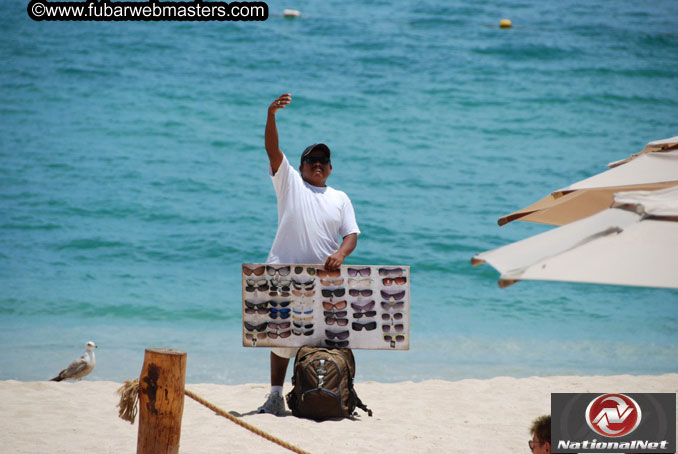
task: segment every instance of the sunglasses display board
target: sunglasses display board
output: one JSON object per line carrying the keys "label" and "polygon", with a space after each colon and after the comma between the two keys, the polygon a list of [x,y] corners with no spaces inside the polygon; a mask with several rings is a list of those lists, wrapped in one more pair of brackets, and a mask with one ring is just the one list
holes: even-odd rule
{"label": "sunglasses display board", "polygon": [[405,266],[373,266],[343,265],[338,270],[329,271],[318,265],[258,264],[242,264],[243,347],[299,347],[306,345],[368,349],[409,350],[410,267]]}

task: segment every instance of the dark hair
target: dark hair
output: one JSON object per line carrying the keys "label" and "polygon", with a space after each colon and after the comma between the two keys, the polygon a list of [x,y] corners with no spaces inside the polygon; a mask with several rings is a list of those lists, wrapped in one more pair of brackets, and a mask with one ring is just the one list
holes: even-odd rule
{"label": "dark hair", "polygon": [[543,443],[547,442],[551,443],[551,415],[544,415],[535,419],[532,424],[530,428],[530,434],[536,435],[538,440]]}

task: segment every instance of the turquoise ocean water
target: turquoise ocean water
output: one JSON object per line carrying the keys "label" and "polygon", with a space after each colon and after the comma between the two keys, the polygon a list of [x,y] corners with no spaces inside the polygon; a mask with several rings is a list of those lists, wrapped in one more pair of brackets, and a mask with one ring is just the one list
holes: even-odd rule
{"label": "turquoise ocean water", "polygon": [[[409,352],[358,351],[358,379],[387,381],[571,374],[654,374],[678,371],[678,291],[526,281],[500,291],[496,284],[498,275],[490,266],[470,267],[471,255],[547,230],[545,226],[515,222],[500,229],[496,218],[533,202],[553,190],[604,170],[605,164],[641,150],[646,142],[678,135],[678,3],[672,0],[637,3],[624,0],[541,2],[478,1],[269,1],[271,17],[265,22],[201,23],[37,23],[27,17],[25,1],[0,1],[2,103],[0,113],[0,379],[41,380],[50,378],[92,340],[98,343],[97,366],[90,379],[120,381],[139,376],[145,347],[169,347],[188,351],[188,382],[239,383],[268,381],[268,350],[240,347],[240,263],[265,261],[276,230],[276,205],[263,144],[266,107],[279,93],[292,92],[293,104],[278,115],[281,147],[295,163],[306,144],[324,140],[333,150],[334,171],[328,183],[351,196],[363,234],[348,264],[409,264],[412,268],[412,346]],[[303,17],[288,20],[280,16],[284,8],[298,8]],[[496,26],[506,16],[515,27],[504,31]]]}

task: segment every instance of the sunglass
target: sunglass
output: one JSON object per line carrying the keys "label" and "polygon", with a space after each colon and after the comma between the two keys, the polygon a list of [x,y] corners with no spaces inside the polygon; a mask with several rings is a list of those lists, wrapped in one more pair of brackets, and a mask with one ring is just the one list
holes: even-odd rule
{"label": "sunglass", "polygon": [[341,326],[346,326],[348,323],[348,319],[343,318],[325,317],[325,323],[328,325],[332,325],[336,323],[336,325]]}
{"label": "sunglass", "polygon": [[267,333],[266,332],[263,332],[259,333],[255,333],[257,334],[251,333],[245,333],[245,338],[249,340],[253,340],[256,338],[260,339],[264,339],[267,337]]}
{"label": "sunglass", "polygon": [[375,301],[369,301],[371,302],[365,304],[361,306],[358,304],[353,302],[352,301],[351,306],[354,310],[355,311],[360,312],[369,311],[374,308],[375,304],[376,304]]}
{"label": "sunglass", "polygon": [[268,274],[268,275],[273,276],[277,273],[281,276],[286,276],[290,274],[290,266],[277,267],[271,266],[266,266],[266,270]]}
{"label": "sunglass", "polygon": [[382,329],[384,333],[395,332],[399,333],[403,331],[404,331],[404,324],[396,324],[394,325],[382,325]]}
{"label": "sunglass", "polygon": [[279,337],[282,338],[286,338],[292,335],[291,330],[286,330],[288,331],[278,332],[268,331],[267,334],[269,338],[275,339]]}
{"label": "sunglass", "polygon": [[270,311],[272,313],[288,313],[292,310],[289,308],[285,308],[279,309],[275,308],[271,308]]}
{"label": "sunglass", "polygon": [[289,308],[285,309],[279,309],[271,308],[269,314],[270,317],[274,319],[281,318],[279,319],[284,319],[289,318],[291,314]]}
{"label": "sunglass", "polygon": [[383,339],[387,342],[394,342],[392,341],[400,342],[404,342],[407,336],[404,334],[394,334],[396,335],[388,334],[383,334]]}
{"label": "sunglass", "polygon": [[393,293],[389,293],[382,290],[381,291],[381,296],[385,299],[389,300],[392,298],[395,300],[399,300],[403,298],[404,298],[406,292],[404,291],[397,292]]}
{"label": "sunglass", "polygon": [[399,268],[379,268],[378,272],[380,276],[402,276],[403,273],[403,269]]}
{"label": "sunglass", "polygon": [[278,317],[281,319],[285,319],[289,318],[291,314],[288,312],[286,313],[269,313],[269,316],[274,319],[277,319]]}
{"label": "sunglass", "polygon": [[304,282],[292,281],[292,283],[295,289],[300,289],[298,290],[305,289],[311,289],[314,287],[315,281],[313,280],[309,280],[311,281]]}
{"label": "sunglass", "polygon": [[245,311],[246,314],[259,314],[261,315],[269,313],[267,308],[258,308],[256,309],[246,308]]}
{"label": "sunglass", "polygon": [[346,311],[324,311],[323,314],[327,317],[346,317],[346,316],[348,312]]}
{"label": "sunglass", "polygon": [[290,287],[288,286],[280,286],[282,287],[275,286],[271,286],[270,288],[271,292],[268,294],[271,296],[276,296],[283,293],[287,293],[287,296],[289,296]]}
{"label": "sunglass", "polygon": [[289,285],[290,285],[292,281],[288,279],[281,279],[271,278],[270,282],[272,287],[287,287],[287,290],[289,290]]}
{"label": "sunglass", "polygon": [[344,279],[334,279],[336,280],[328,279],[321,279],[320,281],[323,286],[340,285],[342,285],[344,283]]}
{"label": "sunglass", "polygon": [[282,330],[290,328],[291,323],[289,322],[282,322],[278,323],[272,322],[268,322],[268,327],[269,329],[278,330]]}
{"label": "sunglass", "polygon": [[398,313],[390,314],[386,313],[382,314],[382,320],[386,321],[395,320],[399,320],[403,319],[404,314],[399,312]]}
{"label": "sunglass", "polygon": [[339,347],[341,348],[346,347],[349,345],[349,341],[337,341],[327,340],[326,338],[325,342],[327,346],[332,347]]}
{"label": "sunglass", "polygon": [[302,297],[303,296],[307,297],[315,295],[315,290],[302,291],[298,290],[292,290],[292,294],[293,294],[296,296]]}
{"label": "sunglass", "polygon": [[338,270],[329,271],[327,270],[322,270],[318,269],[317,272],[318,277],[324,278],[325,277],[335,278],[340,277],[342,271]]}
{"label": "sunglass", "polygon": [[528,445],[531,451],[533,450],[535,446],[540,445],[542,445],[546,443],[544,442],[534,442],[533,440],[529,440],[531,441],[528,441]]}
{"label": "sunglass", "polygon": [[273,307],[278,307],[285,308],[291,304],[291,301],[279,302],[272,301],[268,301],[269,304]]}
{"label": "sunglass", "polygon": [[367,267],[368,268],[353,268],[349,267],[347,270],[348,275],[351,277],[355,277],[358,275],[365,277],[366,276],[370,276],[371,272],[371,268]]}
{"label": "sunglass", "polygon": [[289,289],[289,287],[285,287],[279,288],[273,287],[270,289],[274,291],[269,292],[269,296],[274,297],[281,297],[286,298],[290,296]]}
{"label": "sunglass", "polygon": [[248,268],[243,265],[242,268],[244,274],[250,277],[253,273],[256,276],[260,276],[264,273],[265,269],[265,266],[260,266],[253,269]]}
{"label": "sunglass", "polygon": [[325,330],[326,337],[329,339],[338,339],[343,340],[348,338],[349,336],[349,331],[334,332],[327,330]]}
{"label": "sunglass", "polygon": [[[304,271],[304,267],[302,266],[296,266],[294,269],[295,274],[302,274]],[[306,270],[309,275],[314,275],[316,271],[315,268],[311,267],[308,267]]]}
{"label": "sunglass", "polygon": [[402,285],[406,283],[408,278],[400,276],[402,277],[388,278],[383,278],[382,281],[383,285],[388,286],[390,286],[394,284],[398,285]]}
{"label": "sunglass", "polygon": [[377,324],[378,323],[374,321],[367,323],[363,324],[355,322],[352,323],[352,329],[356,331],[360,331],[364,328],[366,331],[370,331],[376,329]]}
{"label": "sunglass", "polygon": [[370,289],[361,289],[363,290],[355,289],[349,289],[349,295],[352,296],[371,296],[374,292]]}
{"label": "sunglass", "polygon": [[247,322],[243,322],[245,327],[248,331],[254,331],[261,332],[265,330],[268,325],[267,321],[258,325],[253,325]]}
{"label": "sunglass", "polygon": [[313,316],[304,317],[300,317],[296,315],[293,318],[294,321],[309,321],[313,320]]}
{"label": "sunglass", "polygon": [[381,307],[386,310],[390,310],[394,309],[396,310],[403,309],[405,304],[402,300],[397,302],[381,302]]}
{"label": "sunglass", "polygon": [[344,296],[346,292],[346,288],[340,288],[338,289],[332,289],[334,290],[326,289],[322,289],[321,294],[325,297],[330,297],[335,296],[339,297]]}
{"label": "sunglass", "polygon": [[353,318],[362,318],[363,316],[367,318],[373,317],[376,315],[376,311],[369,311],[365,312],[356,312],[353,314]]}
{"label": "sunglass", "polygon": [[372,282],[372,280],[368,278],[364,279],[348,279],[348,283],[349,287],[369,286]]}
{"label": "sunglass", "polygon": [[309,156],[304,158],[302,162],[311,165],[316,163],[325,164],[329,164],[331,159],[326,156]]}
{"label": "sunglass", "polygon": [[312,335],[314,332],[314,330],[304,331],[293,329],[292,331],[295,335],[299,336],[303,334],[303,335],[308,336]]}
{"label": "sunglass", "polygon": [[340,310],[345,309],[347,306],[347,302],[346,300],[335,303],[324,301],[322,304],[324,309],[329,310],[334,310],[332,309]]}
{"label": "sunglass", "polygon": [[311,314],[313,313],[313,309],[308,310],[304,311],[299,310],[295,309],[293,310],[294,314]]}
{"label": "sunglass", "polygon": [[[268,285],[259,287],[250,286],[246,286],[245,290],[248,292],[265,291],[269,290],[269,289]],[[278,293],[274,294],[277,295],[277,294]]]}
{"label": "sunglass", "polygon": [[255,313],[255,312],[259,314],[266,314],[268,311],[268,302],[258,303],[254,303],[247,301],[245,301],[246,308],[245,311],[246,313],[251,314]]}
{"label": "sunglass", "polygon": [[267,279],[252,279],[246,278],[246,282],[248,286],[256,287],[260,287],[267,286],[268,283]]}
{"label": "sunglass", "polygon": [[299,328],[307,328],[305,329],[313,328],[313,323],[306,324],[298,323],[295,320],[293,323],[294,327]]}

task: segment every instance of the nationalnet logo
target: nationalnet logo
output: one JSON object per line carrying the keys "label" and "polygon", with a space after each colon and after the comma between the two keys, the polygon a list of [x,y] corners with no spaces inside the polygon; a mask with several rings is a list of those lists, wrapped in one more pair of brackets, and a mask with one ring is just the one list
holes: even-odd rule
{"label": "nationalnet logo", "polygon": [[653,393],[601,394],[585,394],[555,393],[551,395],[552,413],[552,453],[626,453],[630,451],[637,453],[676,453],[676,394]]}
{"label": "nationalnet logo", "polygon": [[605,394],[594,399],[590,402],[586,410],[586,421],[591,429],[600,435],[608,437],[621,437],[631,433],[637,428],[641,421],[642,413],[640,406],[631,398],[623,394]]}

